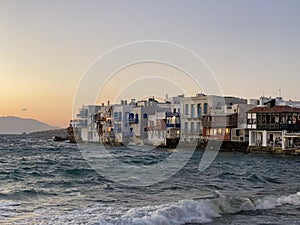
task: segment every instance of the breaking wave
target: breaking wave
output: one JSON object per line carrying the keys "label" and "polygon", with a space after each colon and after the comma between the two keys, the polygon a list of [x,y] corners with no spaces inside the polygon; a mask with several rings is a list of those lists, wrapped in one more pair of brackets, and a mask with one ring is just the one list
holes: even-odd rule
{"label": "breaking wave", "polygon": [[[215,192],[214,194],[200,198],[197,200],[182,200],[178,202],[166,204],[133,208],[129,209],[117,209],[113,207],[109,207],[104,205],[99,205],[74,211],[68,214],[60,215],[59,222],[65,224],[75,224],[79,223],[111,225],[133,225],[179,225],[192,223],[195,224],[201,224],[211,222],[215,218],[220,217],[225,214],[233,214],[241,212],[262,210],[275,208],[285,204],[296,205],[296,206],[300,205],[300,192],[287,196],[273,197],[275,196],[268,196],[258,199],[253,199],[245,197],[232,197],[223,195],[219,192]],[[43,221],[52,222],[57,222],[58,217],[55,217],[55,221],[51,221],[54,217],[48,214],[48,218],[35,218],[28,222],[33,222],[43,224]]]}

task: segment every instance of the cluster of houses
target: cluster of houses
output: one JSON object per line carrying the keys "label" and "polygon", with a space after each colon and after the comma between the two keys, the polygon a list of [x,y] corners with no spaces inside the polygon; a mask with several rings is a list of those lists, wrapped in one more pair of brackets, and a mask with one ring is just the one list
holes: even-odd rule
{"label": "cluster of houses", "polygon": [[163,101],[158,101],[153,97],[143,100],[137,101],[131,98],[131,101],[123,100],[118,104],[108,104],[82,106],[77,114],[77,118],[70,121],[70,128],[85,142],[97,142],[132,145],[174,146],[180,141],[187,143],[192,143],[210,140],[228,141],[235,142],[247,142],[251,146],[278,147],[284,149],[300,146],[300,101],[285,101],[280,97],[274,98],[246,99],[234,97],[227,97],[212,95],[206,95],[201,93],[191,97],[186,97],[183,95],[167,98]]}

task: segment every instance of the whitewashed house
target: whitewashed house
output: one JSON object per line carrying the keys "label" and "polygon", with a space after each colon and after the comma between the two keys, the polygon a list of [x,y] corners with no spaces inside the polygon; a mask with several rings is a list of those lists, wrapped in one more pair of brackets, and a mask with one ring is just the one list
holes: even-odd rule
{"label": "whitewashed house", "polygon": [[[231,131],[231,141],[248,142],[249,140],[249,129],[247,129],[247,111],[256,107],[258,105],[256,104],[234,104],[228,111],[228,112],[233,113],[237,113],[237,124],[236,128],[232,128]],[[249,103],[256,103],[259,101],[255,100],[257,101],[252,101]]]}
{"label": "whitewashed house", "polygon": [[133,143],[143,145],[147,137],[147,133],[148,121],[150,115],[153,115],[157,113],[162,112],[170,111],[171,107],[171,104],[166,102],[159,102],[153,98],[149,98],[148,100],[139,101],[135,103],[135,104],[131,109],[130,113],[129,114],[129,128],[132,133],[132,139]]}
{"label": "whitewashed house", "polygon": [[129,129],[131,128],[129,122],[129,114],[131,113],[132,109],[135,105],[134,101],[130,104],[127,104],[127,100],[123,100],[122,99],[121,104],[115,104],[113,107],[113,126],[115,137],[115,142],[118,143],[126,144],[132,141],[133,133],[133,130]]}
{"label": "whitewashed house", "polygon": [[84,142],[99,142],[99,137],[97,129],[97,125],[96,123],[95,116],[98,111],[101,107],[102,106],[96,105],[86,105],[88,106],[83,106],[79,109],[79,113],[77,114],[77,118],[76,123],[73,124],[74,127],[78,129],[79,134]]}

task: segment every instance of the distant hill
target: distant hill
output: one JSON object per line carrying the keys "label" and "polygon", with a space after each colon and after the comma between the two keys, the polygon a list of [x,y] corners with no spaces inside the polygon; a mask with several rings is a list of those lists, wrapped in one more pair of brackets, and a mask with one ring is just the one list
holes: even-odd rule
{"label": "distant hill", "polygon": [[39,121],[34,119],[28,119],[11,116],[6,116],[8,117],[0,117],[0,134],[20,134],[25,132],[28,133],[47,130],[57,129],[60,127],[55,127],[45,123]]}
{"label": "distant hill", "polygon": [[56,129],[41,131],[37,131],[29,133],[28,135],[33,136],[43,137],[47,138],[51,138],[55,136],[63,137],[67,137],[68,133],[67,134],[67,129],[65,128],[61,128],[63,129]]}

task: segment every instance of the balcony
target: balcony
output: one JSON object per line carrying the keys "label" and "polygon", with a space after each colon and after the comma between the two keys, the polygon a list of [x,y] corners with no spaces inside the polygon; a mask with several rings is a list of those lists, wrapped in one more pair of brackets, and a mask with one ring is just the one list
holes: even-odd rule
{"label": "balcony", "polygon": [[123,132],[123,136],[126,137],[133,137],[134,135],[134,133],[132,132]]}
{"label": "balcony", "polygon": [[279,127],[280,130],[289,130],[296,131],[300,131],[300,124],[298,123],[296,124],[280,124]]}
{"label": "balcony", "polygon": [[120,121],[122,121],[122,117],[114,117],[114,121],[122,122]]}
{"label": "balcony", "polygon": [[182,126],[179,124],[166,124],[166,127],[171,128],[179,128]]}
{"label": "balcony", "polygon": [[172,116],[178,117],[181,115],[178,113],[166,112],[166,117],[174,117]]}
{"label": "balcony", "polygon": [[139,122],[138,119],[139,118],[129,118],[128,120],[129,124],[137,124]]}
{"label": "balcony", "polygon": [[290,124],[286,123],[278,124],[274,123],[276,124],[257,124],[257,128],[255,129],[264,130],[287,130],[296,131],[300,131],[300,124]]}
{"label": "balcony", "polygon": [[220,127],[218,128],[225,127],[237,127],[237,113],[233,114],[221,115],[218,115],[220,114],[203,116],[202,120],[203,124],[203,127],[207,128],[216,127]]}
{"label": "balcony", "polygon": [[96,121],[105,122],[106,120],[106,118],[104,117],[99,117],[101,118],[97,118]]}

